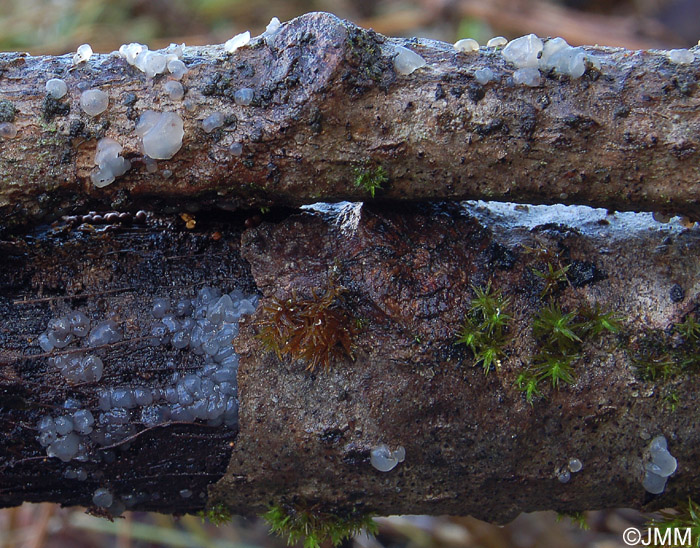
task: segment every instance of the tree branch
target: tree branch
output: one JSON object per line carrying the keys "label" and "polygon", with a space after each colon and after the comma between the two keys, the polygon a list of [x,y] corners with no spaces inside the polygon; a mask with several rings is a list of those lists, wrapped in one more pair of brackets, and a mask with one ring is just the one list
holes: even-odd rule
{"label": "tree branch", "polygon": [[[376,195],[383,200],[432,200],[481,198],[534,203],[580,203],[620,210],[654,210],[700,218],[697,193],[700,120],[697,59],[690,65],[671,64],[664,52],[586,47],[600,63],[600,70],[590,66],[580,80],[549,74],[539,88],[512,84],[513,68],[492,48],[476,54],[457,53],[450,45],[436,41],[390,39],[320,12],[300,17],[284,25],[271,48],[262,37],[229,55],[219,46],[186,48],[185,101],[173,100],[164,91],[165,76],[148,79],[118,56],[98,55],[73,68],[71,56],[31,57],[16,53],[0,54],[0,99],[12,102],[17,138],[0,140],[0,210],[5,228],[98,208],[132,209],[157,206],[228,209],[368,198],[370,192],[355,183],[359,173],[383,167],[389,178]],[[170,160],[160,161],[156,173],[148,172],[134,128],[139,116],[148,109],[176,112],[184,121],[185,135],[182,149]],[[96,140],[104,136],[118,140],[133,167],[108,187],[95,189],[89,178],[95,167]],[[395,44],[406,44],[425,58],[429,65],[407,76],[397,75],[391,62]],[[92,119],[78,105],[83,88],[98,88],[110,94],[108,110]],[[57,103],[45,100],[44,82],[53,75],[66,80],[69,95]],[[215,111],[226,115],[226,125],[208,134],[203,131],[201,121]],[[231,97],[240,86],[254,89],[253,105],[239,107]],[[486,67],[495,71],[496,80],[483,86],[474,79],[474,70]],[[235,156],[229,146],[240,142],[243,155]]]}
{"label": "tree branch", "polygon": [[[620,506],[653,509],[698,494],[697,370],[674,361],[698,351],[691,339],[681,337],[678,325],[698,312],[698,234],[675,223],[659,225],[644,214],[615,214],[579,209],[560,210],[440,205],[383,209],[347,204],[287,216],[241,232],[242,218],[202,221],[190,231],[167,219],[150,218],[147,225],[113,227],[85,236],[90,227],[64,224],[5,243],[6,268],[1,271],[4,358],[0,361],[1,507],[42,499],[89,506],[95,489],[103,487],[143,509],[182,513],[221,503],[239,513],[257,512],[271,502],[305,503],[331,512],[351,508],[380,513],[468,514],[493,521],[507,521],[520,512],[547,508],[568,511]],[[49,410],[57,414],[66,397],[77,398],[97,414],[97,390],[116,385],[164,387],[173,371],[186,372],[198,366],[198,358],[166,346],[146,346],[138,338],[150,334],[154,296],[189,297],[203,285],[259,291],[263,298],[254,316],[245,323],[233,345],[240,354],[240,430],[194,424],[169,424],[149,429],[136,422],[130,446],[117,450],[90,445],[88,461],[63,463],[47,456],[36,440],[36,421]],[[260,321],[288,299],[314,300],[330,287],[341,288],[338,304],[351,319],[352,359],[341,356],[327,369],[306,370],[307,362],[275,357],[258,338]],[[111,313],[133,344],[105,351],[105,375],[101,383],[70,386],[47,361],[34,341],[50,319],[71,308],[97,319]],[[551,345],[532,325],[549,305],[580,315],[575,322],[592,322],[586,311],[615,312],[623,329],[591,336],[584,328],[571,365],[572,384],[541,382],[531,404],[517,387],[518,376],[536,366],[538,354]],[[468,317],[478,320],[473,301],[489,284],[509,301],[502,309],[514,318],[503,328],[502,352],[487,375],[469,347],[455,342]],[[661,496],[649,495],[641,484],[650,439],[663,434],[679,464]],[[370,466],[370,450],[381,443],[405,448],[406,460],[388,473]],[[584,466],[565,484],[558,479],[572,457]],[[647,381],[660,356],[678,367]],[[64,478],[68,467],[87,471],[86,481]],[[547,280],[548,266],[564,272],[562,277]]]}

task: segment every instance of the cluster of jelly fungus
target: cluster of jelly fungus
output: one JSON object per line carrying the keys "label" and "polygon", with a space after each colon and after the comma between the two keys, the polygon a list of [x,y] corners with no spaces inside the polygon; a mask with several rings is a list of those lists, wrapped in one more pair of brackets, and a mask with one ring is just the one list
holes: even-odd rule
{"label": "cluster of jelly fungus", "polygon": [[700,324],[696,318],[697,312],[689,312],[682,321],[673,325],[669,332],[659,329],[650,329],[645,332],[637,339],[628,343],[627,352],[636,369],[636,375],[640,380],[647,381],[670,380],[684,373],[696,370],[700,364]]}
{"label": "cluster of jelly fungus", "polygon": [[354,173],[355,177],[354,182],[354,186],[365,190],[373,199],[378,190],[383,190],[382,185],[389,181],[388,175],[386,171],[381,165],[373,169],[361,168],[355,168]]}
{"label": "cluster of jelly fungus", "polygon": [[619,334],[622,328],[621,323],[622,318],[611,312],[603,312],[597,303],[592,307],[580,307],[566,313],[557,303],[550,302],[535,315],[533,322],[533,334],[541,351],[531,358],[531,362],[518,376],[515,383],[517,389],[525,393],[527,402],[532,404],[534,398],[542,395],[540,388],[543,384],[551,383],[552,388],[557,389],[563,384],[573,384],[575,380],[573,364],[582,357],[584,343],[598,338],[605,333]]}
{"label": "cluster of jelly fungus", "polygon": [[340,546],[346,539],[351,538],[363,530],[370,534],[376,534],[377,526],[371,513],[360,513],[354,510],[346,514],[325,512],[305,505],[295,505],[279,504],[270,506],[268,511],[261,516],[269,523],[271,533],[286,538],[288,545],[294,545],[303,538],[303,548],[318,548],[322,545]]}
{"label": "cluster of jelly fungus", "polygon": [[258,325],[258,337],[268,349],[274,352],[280,360],[288,356],[292,361],[301,360],[305,362],[308,370],[312,371],[320,366],[328,370],[332,361],[348,357],[352,359],[352,339],[356,331],[354,318],[346,311],[347,305],[343,296],[344,288],[332,284],[322,296],[313,291],[310,298],[302,298],[295,294],[290,299],[284,300],[273,299],[263,307],[263,316]]}
{"label": "cluster of jelly fungus", "polygon": [[504,347],[508,341],[506,336],[508,323],[513,319],[509,312],[510,298],[503,297],[500,290],[493,290],[490,280],[484,289],[472,286],[475,296],[472,300],[468,311],[460,329],[456,343],[466,345],[473,354],[476,361],[476,365],[481,364],[486,374],[494,367],[500,367],[501,358],[505,355]]}
{"label": "cluster of jelly fungus", "polygon": [[233,516],[228,507],[224,503],[214,505],[206,510],[201,510],[196,515],[201,518],[202,522],[206,520],[218,527],[227,523],[230,522]]}

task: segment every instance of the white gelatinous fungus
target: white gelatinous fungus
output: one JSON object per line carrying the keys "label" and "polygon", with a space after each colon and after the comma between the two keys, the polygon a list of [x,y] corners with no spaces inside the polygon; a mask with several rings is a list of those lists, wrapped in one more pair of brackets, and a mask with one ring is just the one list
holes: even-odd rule
{"label": "white gelatinous fungus", "polygon": [[493,48],[500,47],[505,45],[509,42],[508,41],[505,37],[501,36],[497,36],[490,39],[487,43],[487,47],[495,47]]}
{"label": "white gelatinous fungus", "polygon": [[543,50],[544,45],[543,41],[534,34],[529,34],[510,41],[503,49],[501,53],[506,60],[520,69],[525,68],[537,67],[539,55]]}
{"label": "white gelatinous fungus", "polygon": [[408,75],[412,73],[416,70],[425,66],[427,63],[423,57],[411,50],[405,47],[396,44],[394,47],[396,54],[393,59],[393,63],[396,73],[403,75]]}
{"label": "white gelatinous fungus", "polygon": [[167,68],[170,73],[174,79],[178,80],[182,79],[188,70],[184,62],[179,59],[171,59],[167,64]]}
{"label": "white gelatinous fungus", "polygon": [[184,95],[184,89],[181,83],[175,80],[168,80],[164,85],[164,89],[169,96],[171,100],[178,101],[183,99]]}
{"label": "white gelatinous fungus", "polygon": [[144,154],[154,159],[170,159],[181,149],[184,132],[183,120],[178,114],[171,112],[159,113],[149,110],[143,113],[140,118],[135,130],[138,136],[142,138]]}
{"label": "white gelatinous fungus", "polygon": [[281,29],[281,24],[280,20],[276,17],[272,17],[266,28],[265,32],[262,35],[268,47],[273,47],[275,40]]}
{"label": "white gelatinous fungus", "polygon": [[536,87],[540,85],[542,81],[540,71],[535,67],[526,67],[515,70],[513,74],[513,81],[518,85],[525,85],[531,87]]}
{"label": "white gelatinous fungus", "polygon": [[213,113],[207,117],[202,121],[202,126],[203,130],[207,133],[211,133],[215,129],[221,127],[224,123],[225,117],[222,112],[217,111]]}
{"label": "white gelatinous fungus", "polygon": [[[183,45],[172,44],[164,50],[156,51],[150,51],[146,45],[135,43],[121,45],[118,53],[122,57],[130,64],[146,74],[148,78],[152,78],[159,74],[163,74],[168,68],[169,63],[179,60],[183,53]],[[175,64],[175,70],[171,70],[171,73],[183,75],[182,66]]]}
{"label": "white gelatinous fungus", "polygon": [[99,488],[94,491],[92,499],[93,502],[96,506],[105,508],[110,507],[113,503],[113,496],[109,490],[105,488]]}
{"label": "white gelatinous fungus", "polygon": [[243,145],[239,142],[233,142],[229,147],[229,151],[232,155],[237,156],[241,156],[243,151]]}
{"label": "white gelatinous fungus", "polygon": [[89,44],[83,44],[78,47],[76,52],[73,57],[73,64],[76,65],[80,63],[88,61],[93,54],[93,50]]}
{"label": "white gelatinous fungus", "polygon": [[401,462],[405,461],[405,449],[400,445],[395,451],[391,451],[386,444],[380,444],[380,445],[373,447],[370,453],[370,464],[376,469],[383,472],[387,472],[393,469]]}
{"label": "white gelatinous fungus", "polygon": [[90,89],[83,92],[80,97],[80,105],[83,111],[90,116],[97,116],[107,109],[109,101],[109,97],[107,93],[97,89]]}
{"label": "white gelatinous fungus", "polygon": [[479,51],[479,43],[475,40],[471,38],[465,38],[457,41],[454,45],[455,50],[459,52],[468,53]]}
{"label": "white gelatinous fungus", "polygon": [[60,99],[66,95],[67,91],[67,86],[65,82],[61,79],[53,78],[46,81],[45,88],[48,94],[55,99]]}
{"label": "white gelatinous fungus", "polygon": [[479,69],[475,71],[474,76],[478,83],[482,85],[485,85],[493,80],[494,80],[495,76],[492,70],[488,68],[482,68],[484,69]]}
{"label": "white gelatinous fungus", "polygon": [[12,123],[8,122],[2,122],[0,125],[0,138],[5,139],[14,139],[17,135],[17,130],[16,126]]}
{"label": "white gelatinous fungus", "polygon": [[691,64],[695,59],[694,53],[687,49],[672,49],[667,52],[667,56],[669,60],[673,63],[678,64]]}
{"label": "white gelatinous fungus", "polygon": [[91,180],[96,187],[101,188],[109,185],[118,177],[124,174],[131,166],[130,161],[119,156],[122,151],[122,147],[116,140],[109,138],[104,138],[98,141],[95,158],[95,164],[99,167],[91,175]]}
{"label": "white gelatinous fungus", "polygon": [[242,88],[234,91],[234,100],[237,105],[246,106],[250,105],[252,103],[254,96],[254,90],[250,88]]}
{"label": "white gelatinous fungus", "polygon": [[236,35],[230,39],[226,41],[224,45],[224,49],[229,53],[233,53],[238,49],[246,45],[250,42],[251,36],[249,30],[244,32]]}
{"label": "white gelatinous fungus", "polygon": [[645,489],[652,494],[659,494],[664,491],[667,480],[667,478],[675,472],[677,468],[677,461],[669,452],[667,446],[667,439],[663,436],[658,436],[653,438],[648,448],[648,458],[644,465],[645,473],[642,483]]}
{"label": "white gelatinous fungus", "polygon": [[[558,37],[549,40],[545,43],[538,63],[539,68],[545,71],[553,70],[557,73],[569,76],[574,79],[579,78],[585,73],[586,67],[586,61],[593,58],[586,55],[586,53],[580,48],[571,47],[563,38]],[[593,60],[591,64],[599,66],[599,62]]]}
{"label": "white gelatinous fungus", "polygon": [[583,466],[582,462],[577,458],[570,458],[568,464],[568,468],[571,472],[576,473],[582,470]]}

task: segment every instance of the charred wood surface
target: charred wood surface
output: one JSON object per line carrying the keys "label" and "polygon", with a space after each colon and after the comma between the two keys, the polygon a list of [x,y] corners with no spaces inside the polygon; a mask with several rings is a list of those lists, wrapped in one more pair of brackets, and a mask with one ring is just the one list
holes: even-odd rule
{"label": "charred wood surface", "polygon": [[[231,209],[368,198],[368,191],[354,184],[359,173],[384,168],[389,179],[376,194],[382,201],[479,198],[520,202],[588,204],[618,210],[653,210],[700,218],[698,160],[700,141],[698,58],[690,65],[671,64],[665,52],[586,47],[601,68],[590,65],[580,80],[548,74],[540,87],[513,85],[513,69],[493,47],[474,54],[457,53],[450,44],[424,39],[391,39],[320,12],[297,18],[284,25],[271,46],[261,37],[230,55],[220,45],[185,49],[184,60],[190,70],[182,80],[186,90],[184,101],[172,101],[164,90],[165,75],[150,79],[115,55],[98,55],[74,67],[70,56],[33,57],[18,53],[0,53],[0,93],[2,122],[12,121],[19,132],[14,139],[0,139],[0,214],[5,228],[96,209],[167,206],[200,209]],[[185,122],[184,147],[170,160],[159,161],[157,172],[148,171],[134,127],[140,115],[148,109],[177,112]],[[105,136],[118,140],[133,167],[107,188],[95,188],[91,181],[97,140]],[[407,76],[397,74],[392,63],[397,43],[407,46],[426,58],[427,66]],[[109,93],[109,109],[95,117],[88,117],[78,105],[82,89],[97,88]],[[61,100],[47,100],[44,84],[51,76],[65,79],[69,94]],[[205,134],[201,121],[215,111],[226,115],[225,126]],[[255,90],[252,106],[236,106],[232,95],[243,86]],[[474,78],[475,70],[487,67],[493,70],[497,79],[482,86]],[[240,157],[229,150],[234,142],[243,145]]]}

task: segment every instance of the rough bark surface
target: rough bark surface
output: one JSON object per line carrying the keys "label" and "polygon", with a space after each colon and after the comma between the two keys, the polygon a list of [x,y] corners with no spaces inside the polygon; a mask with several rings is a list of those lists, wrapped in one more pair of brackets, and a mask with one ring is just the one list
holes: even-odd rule
{"label": "rough bark surface", "polygon": [[[73,68],[70,56],[32,57],[17,53],[0,53],[0,98],[13,106],[3,106],[3,121],[13,119],[19,133],[15,139],[0,140],[0,216],[5,227],[106,207],[124,209],[167,204],[174,207],[227,209],[368,198],[368,191],[355,185],[357,173],[383,167],[390,179],[377,194],[383,200],[461,199],[478,198],[533,203],[579,203],[621,210],[660,210],[700,218],[698,155],[700,148],[699,59],[688,65],[671,64],[664,52],[587,47],[600,63],[600,71],[590,65],[582,78],[575,80],[550,74],[536,89],[512,84],[513,69],[494,48],[475,54],[457,53],[451,45],[435,41],[390,39],[327,14],[313,13],[284,24],[271,47],[260,37],[230,56],[219,46],[186,49],[185,101],[172,101],[163,89],[164,75],[151,80],[116,56],[100,54]],[[156,174],[147,171],[134,127],[143,110],[176,111],[185,121],[184,147],[170,160],[159,162]],[[90,181],[97,139],[104,135],[121,142],[134,167],[107,188],[96,189]],[[406,77],[396,74],[392,62],[396,44],[407,45],[425,58],[429,65]],[[93,119],[80,110],[79,95],[84,88],[100,88],[111,96],[108,110]],[[44,82],[55,75],[68,83],[68,96],[58,102],[45,100]],[[226,126],[209,134],[202,132],[201,120],[217,110],[228,116]],[[241,86],[255,89],[254,103],[249,107],[235,105],[232,94]],[[475,81],[474,70],[486,67],[493,69],[497,79],[483,87]],[[228,148],[233,142],[243,144],[243,154],[235,157]]]}
{"label": "rough bark surface", "polygon": [[[506,521],[523,511],[548,508],[569,511],[618,506],[657,508],[698,493],[698,376],[691,372],[653,383],[638,380],[630,355],[649,328],[667,329],[698,306],[699,234],[675,224],[657,225],[647,215],[565,212],[545,218],[537,207],[528,212],[443,205],[382,209],[344,205],[292,215],[243,231],[234,219],[202,221],[193,232],[177,223],[151,218],[148,224],[84,233],[73,224],[38,230],[4,245],[6,268],[2,268],[2,370],[0,380],[0,507],[37,499],[89,505],[95,488],[107,485],[116,495],[137,494],[139,508],[180,513],[223,502],[236,512],[251,513],[274,501],[302,502],[338,512],[352,507],[380,513],[468,514],[494,521]],[[140,432],[129,448],[93,452],[88,463],[64,463],[47,457],[35,439],[37,418],[70,395],[94,408],[97,388],[124,382],[161,386],[172,372],[190,367],[175,350],[146,348],[138,337],[147,333],[152,297],[190,295],[201,284],[257,289],[264,298],[234,344],[242,356],[239,377],[241,411],[238,431],[179,423]],[[624,316],[625,334],[604,336],[584,346],[574,368],[578,381],[557,391],[544,386],[544,398],[529,405],[513,383],[537,350],[532,334],[533,315],[544,306],[541,282],[532,269],[546,269],[546,259],[528,249],[548,249],[572,267],[568,282],[555,292],[556,301],[567,310],[595,302]],[[306,371],[304,363],[277,359],[256,336],[265,305],[296,295],[309,297],[335,283],[343,286],[347,311],[363,323],[354,340],[353,360],[340,360],[328,370]],[[113,313],[131,342],[107,350],[108,376],[97,385],[69,386],[48,365],[34,342],[51,316],[76,307],[97,318]],[[455,344],[456,334],[473,297],[473,288],[489,281],[511,298],[514,318],[502,367],[485,375],[466,348]],[[653,436],[664,434],[680,466],[660,497],[647,494],[641,484],[645,449]],[[406,461],[386,474],[369,465],[369,450],[381,442],[406,448]],[[575,456],[585,467],[566,484],[557,481],[557,474]],[[63,479],[64,469],[80,465],[90,473],[85,482]],[[663,397],[672,390],[679,398],[674,412]],[[186,487],[194,492],[189,499],[178,495]]]}

